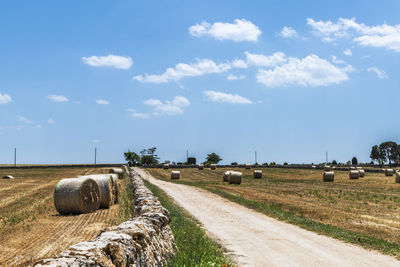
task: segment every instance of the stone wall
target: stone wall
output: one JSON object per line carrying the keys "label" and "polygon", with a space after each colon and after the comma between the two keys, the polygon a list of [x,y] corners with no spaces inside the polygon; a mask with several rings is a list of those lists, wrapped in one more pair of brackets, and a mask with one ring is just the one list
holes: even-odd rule
{"label": "stone wall", "polygon": [[130,176],[132,189],[134,197],[134,217],[118,226],[106,228],[93,240],[86,242],[81,242],[71,246],[59,256],[51,259],[42,260],[34,264],[34,266],[99,266],[103,267],[124,266],[164,266],[172,258],[175,253],[176,249],[172,232],[169,226],[170,218],[169,212],[163,208],[158,200],[144,184],[141,178],[135,173],[131,173]]}

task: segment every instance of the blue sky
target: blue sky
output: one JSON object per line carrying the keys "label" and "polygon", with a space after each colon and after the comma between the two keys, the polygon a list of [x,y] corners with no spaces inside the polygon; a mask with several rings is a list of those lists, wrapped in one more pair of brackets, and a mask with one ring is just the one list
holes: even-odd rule
{"label": "blue sky", "polygon": [[18,162],[23,163],[89,163],[93,161],[93,151],[97,146],[99,162],[122,162],[122,153],[128,149],[136,150],[156,146],[161,160],[185,161],[186,152],[202,161],[207,153],[216,152],[224,159],[222,163],[239,162],[253,162],[257,150],[259,162],[298,163],[322,162],[328,150],[330,160],[345,162],[355,155],[362,161],[369,161],[370,146],[389,140],[400,142],[397,100],[400,96],[398,71],[400,55],[400,1],[256,1],[88,1],[1,1],[0,6],[0,163],[12,163],[14,146],[18,148]]}

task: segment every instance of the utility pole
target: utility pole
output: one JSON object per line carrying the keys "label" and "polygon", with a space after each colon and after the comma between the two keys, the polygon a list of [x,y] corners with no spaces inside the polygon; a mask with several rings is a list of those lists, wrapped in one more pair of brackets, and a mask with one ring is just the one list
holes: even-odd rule
{"label": "utility pole", "polygon": [[94,162],[95,166],[97,163],[97,148],[95,148]]}
{"label": "utility pole", "polygon": [[328,162],[328,151],[326,151],[326,165]]}
{"label": "utility pole", "polygon": [[257,151],[255,151],[255,164],[257,164]]}
{"label": "utility pole", "polygon": [[14,167],[16,167],[16,148],[14,148]]}
{"label": "utility pole", "polygon": [[188,150],[186,151],[187,153],[186,154],[187,158],[186,162],[188,163]]}

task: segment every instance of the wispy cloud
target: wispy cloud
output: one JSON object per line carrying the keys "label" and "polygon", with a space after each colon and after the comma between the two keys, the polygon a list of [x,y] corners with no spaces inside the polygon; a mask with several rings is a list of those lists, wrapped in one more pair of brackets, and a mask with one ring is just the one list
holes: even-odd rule
{"label": "wispy cloud", "polygon": [[286,26],[284,26],[280,33],[280,36],[284,38],[292,38],[298,36],[297,31],[290,27]]}
{"label": "wispy cloud", "polygon": [[134,109],[128,109],[128,112],[130,112],[132,117],[135,118],[139,118],[146,119],[150,117],[150,115],[146,113],[142,113],[138,112]]}
{"label": "wispy cloud", "polygon": [[237,75],[230,74],[227,76],[227,80],[238,80],[245,79],[245,75],[241,75],[237,76]]}
{"label": "wispy cloud", "polygon": [[266,56],[262,54],[253,54],[249,52],[246,51],[245,53],[248,65],[257,66],[268,67],[272,67],[285,62],[288,60],[286,56],[283,52],[277,52],[273,54],[270,56]]}
{"label": "wispy cloud", "polygon": [[70,100],[66,97],[61,95],[48,95],[48,99],[52,101],[53,102],[67,102]]}
{"label": "wispy cloud", "polygon": [[189,29],[190,35],[197,37],[206,36],[210,36],[218,40],[232,40],[236,42],[245,41],[257,41],[262,32],[259,28],[250,21],[243,19],[235,19],[234,23],[230,23],[216,22],[212,24],[205,22],[191,26]]}
{"label": "wispy cloud", "polygon": [[216,91],[208,90],[207,91],[203,91],[203,93],[207,98],[209,100],[213,102],[225,103],[236,104],[252,104],[252,101],[244,97],[237,94],[230,94]]}
{"label": "wispy cloud", "polygon": [[53,119],[51,118],[50,118],[47,120],[48,124],[54,124],[55,123]]}
{"label": "wispy cloud", "polygon": [[109,105],[110,103],[109,102],[105,100],[100,99],[95,101],[97,102],[95,103],[102,105]]}
{"label": "wispy cloud", "polygon": [[154,110],[154,115],[180,115],[184,113],[184,112],[183,108],[189,106],[190,106],[190,101],[186,98],[182,96],[175,96],[173,100],[171,101],[166,101],[164,102],[157,99],[149,99],[143,102],[147,105],[152,106]]}
{"label": "wispy cloud", "polygon": [[5,104],[10,103],[12,102],[12,98],[7,94],[0,94],[0,104]]}
{"label": "wispy cloud", "polygon": [[114,55],[111,54],[107,56],[100,56],[82,57],[82,60],[85,64],[96,67],[112,67],[118,69],[128,69],[133,65],[133,61],[131,57]]}
{"label": "wispy cloud", "polygon": [[34,122],[34,121],[27,118],[23,116],[19,116],[18,119],[20,122],[27,124],[33,124]]}
{"label": "wispy cloud", "polygon": [[347,49],[343,51],[343,54],[347,56],[352,56],[352,50],[351,49]]}
{"label": "wispy cloud", "polygon": [[383,79],[387,79],[388,77],[388,76],[385,71],[380,69],[376,67],[370,67],[366,70],[369,72],[373,72],[377,74],[378,78]]}

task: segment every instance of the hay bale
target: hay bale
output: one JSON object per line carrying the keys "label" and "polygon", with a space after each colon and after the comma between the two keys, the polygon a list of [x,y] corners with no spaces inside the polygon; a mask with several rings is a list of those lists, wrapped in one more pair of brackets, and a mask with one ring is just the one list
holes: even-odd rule
{"label": "hay bale", "polygon": [[361,176],[360,175],[359,171],[355,170],[350,170],[349,173],[349,178],[352,179],[357,179]]}
{"label": "hay bale", "polygon": [[311,166],[312,169],[316,169],[316,166],[314,165]]}
{"label": "hay bale", "polygon": [[332,166],[331,169],[334,170],[336,169],[336,166]]}
{"label": "hay bale", "polygon": [[112,174],[117,174],[119,179],[123,179],[124,175],[123,171],[122,170],[122,169],[117,168],[114,168],[110,169],[109,173]]}
{"label": "hay bale", "polygon": [[229,184],[241,184],[242,180],[242,172],[232,171],[230,173],[229,180]]}
{"label": "hay bale", "polygon": [[223,182],[229,182],[229,179],[231,171],[225,171],[223,175]]}
{"label": "hay bale", "polygon": [[254,179],[261,179],[262,177],[262,170],[254,170],[253,175]]}
{"label": "hay bale", "polygon": [[350,170],[356,170],[356,169],[353,165],[352,167],[351,165]]}
{"label": "hay bale", "polygon": [[169,170],[169,164],[163,164],[163,169],[167,170],[168,168]]}
{"label": "hay bale", "polygon": [[10,175],[6,175],[1,178],[3,179],[14,179],[14,177]]}
{"label": "hay bale", "polygon": [[119,190],[118,181],[119,175],[117,174],[110,174],[111,177],[113,181],[113,191],[112,189],[114,196],[114,204],[118,203],[119,199]]}
{"label": "hay bale", "polygon": [[60,214],[71,214],[88,213],[94,211],[98,209],[100,205],[100,189],[98,183],[94,179],[87,177],[82,177],[80,178],[71,178],[63,179],[57,183],[54,193],[54,203],[57,210]]}
{"label": "hay bale", "polygon": [[400,172],[396,171],[396,181],[395,179],[396,183],[400,183]]}
{"label": "hay bale", "polygon": [[218,165],[215,164],[210,164],[211,171],[212,170],[216,170],[216,166]]}
{"label": "hay bale", "polygon": [[249,164],[245,164],[245,169],[251,169],[251,165]]}
{"label": "hay bale", "polygon": [[114,181],[111,174],[95,174],[93,175],[80,176],[83,177],[89,177],[93,179],[98,183],[100,191],[100,208],[108,208],[113,205],[114,201],[114,196],[115,188]]}
{"label": "hay bale", "polygon": [[171,179],[179,179],[180,177],[180,171],[172,171],[171,174]]}
{"label": "hay bale", "polygon": [[334,180],[334,172],[332,171],[324,171],[323,177],[323,181],[326,182],[333,182]]}
{"label": "hay bale", "polygon": [[357,170],[359,171],[360,177],[365,177],[365,171],[362,169]]}
{"label": "hay bale", "polygon": [[198,164],[198,168],[199,170],[203,170],[204,169],[204,165],[202,164]]}
{"label": "hay bale", "polygon": [[394,170],[392,169],[385,169],[385,176],[393,176],[394,172]]}
{"label": "hay bale", "polygon": [[357,165],[356,170],[362,170],[362,167],[358,166]]}
{"label": "hay bale", "polygon": [[324,166],[324,171],[331,171],[331,166],[327,165]]}

